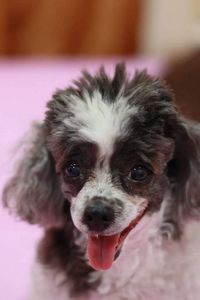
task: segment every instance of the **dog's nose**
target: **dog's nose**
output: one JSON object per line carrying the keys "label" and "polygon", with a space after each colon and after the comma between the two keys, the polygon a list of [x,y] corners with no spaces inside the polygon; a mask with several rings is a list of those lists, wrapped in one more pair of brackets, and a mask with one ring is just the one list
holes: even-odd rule
{"label": "dog's nose", "polygon": [[89,230],[97,232],[100,232],[104,230],[109,227],[114,220],[114,212],[113,208],[100,202],[94,202],[94,203],[86,207],[84,214],[83,221],[88,227]]}

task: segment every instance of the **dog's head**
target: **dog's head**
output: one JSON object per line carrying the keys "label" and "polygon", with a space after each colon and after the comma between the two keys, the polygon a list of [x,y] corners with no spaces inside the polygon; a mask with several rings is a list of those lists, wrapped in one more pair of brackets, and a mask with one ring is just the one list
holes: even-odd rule
{"label": "dog's head", "polygon": [[[164,215],[168,222],[176,223],[179,214],[195,212],[199,204],[197,197],[199,170],[199,133],[197,127],[189,125],[181,119],[174,103],[172,93],[162,80],[151,77],[145,72],[137,72],[132,79],[127,77],[124,65],[118,65],[111,80],[102,68],[94,77],[87,72],[76,82],[74,86],[57,92],[47,106],[46,117],[43,124],[38,126],[30,148],[21,162],[16,175],[5,188],[4,201],[7,205],[11,204],[22,218],[34,223],[47,224],[51,226],[66,224],[66,210],[70,206],[71,215],[74,225],[82,232],[88,236],[88,254],[92,266],[98,269],[106,269],[110,267],[129,231],[138,223],[145,213],[152,213],[160,208],[162,202],[166,201]],[[14,202],[9,200],[9,196],[13,192],[15,196]]]}

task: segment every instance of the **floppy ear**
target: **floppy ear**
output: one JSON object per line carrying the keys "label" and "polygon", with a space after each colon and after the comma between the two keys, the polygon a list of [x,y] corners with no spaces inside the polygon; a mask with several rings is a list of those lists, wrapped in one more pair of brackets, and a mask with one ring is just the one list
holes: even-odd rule
{"label": "floppy ear", "polygon": [[30,223],[38,223],[42,225],[49,225],[59,222],[62,215],[61,211],[63,210],[64,200],[60,190],[59,179],[56,173],[53,158],[46,146],[44,130],[43,125],[39,124],[35,124],[30,133],[31,138],[25,143],[23,154],[16,169],[15,174],[8,182],[3,191],[3,204],[22,219],[27,221]]}
{"label": "floppy ear", "polygon": [[182,119],[180,119],[175,130],[175,151],[174,156],[172,160],[169,164],[169,168],[168,173],[172,180],[174,180],[173,193],[176,197],[176,200],[179,206],[181,214],[184,216],[188,216],[193,217],[200,216],[200,124],[192,122]]}
{"label": "floppy ear", "polygon": [[184,220],[190,218],[200,218],[200,142],[200,125],[186,120],[177,118],[170,130],[171,131],[170,136],[173,137],[175,145],[175,149],[173,157],[168,164],[168,176],[170,184],[170,189],[166,192],[162,206],[162,216],[160,226],[160,231],[163,236],[169,238],[177,239],[180,237],[182,230],[182,225],[184,224]]}

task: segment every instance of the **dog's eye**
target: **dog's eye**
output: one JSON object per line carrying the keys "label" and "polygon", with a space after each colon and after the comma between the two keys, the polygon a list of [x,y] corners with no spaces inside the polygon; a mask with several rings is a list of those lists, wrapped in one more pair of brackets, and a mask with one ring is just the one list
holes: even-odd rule
{"label": "dog's eye", "polygon": [[134,166],[132,170],[130,172],[129,176],[130,176],[132,180],[137,181],[142,181],[146,179],[149,174],[149,170],[144,166],[138,165],[139,166]]}
{"label": "dog's eye", "polygon": [[67,165],[65,169],[66,176],[67,175],[71,177],[75,177],[73,178],[78,177],[79,177],[81,173],[80,166],[79,168],[78,164],[74,163],[71,163]]}

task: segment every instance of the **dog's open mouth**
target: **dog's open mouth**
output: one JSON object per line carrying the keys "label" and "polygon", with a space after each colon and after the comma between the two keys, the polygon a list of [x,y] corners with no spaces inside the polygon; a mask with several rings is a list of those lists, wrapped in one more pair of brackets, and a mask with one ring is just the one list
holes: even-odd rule
{"label": "dog's open mouth", "polygon": [[138,223],[140,221],[144,214],[144,212],[141,214],[130,223],[128,227],[127,227],[121,232],[113,235],[107,236],[102,235],[94,236],[95,235],[88,236],[87,252],[90,264],[94,269],[101,270],[105,270],[109,269],[112,265],[118,252],[129,233]]}

